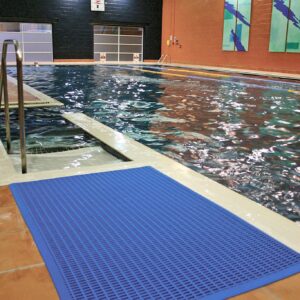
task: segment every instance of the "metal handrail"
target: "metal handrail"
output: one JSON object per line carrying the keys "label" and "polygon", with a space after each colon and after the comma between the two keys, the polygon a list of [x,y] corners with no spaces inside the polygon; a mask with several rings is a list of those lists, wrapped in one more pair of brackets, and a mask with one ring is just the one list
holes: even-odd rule
{"label": "metal handrail", "polygon": [[163,58],[161,62],[161,64],[163,64],[168,56],[167,53]]}
{"label": "metal handrail", "polygon": [[6,134],[7,150],[8,154],[12,154],[11,139],[10,121],[9,106],[8,91],[7,80],[7,66],[6,62],[8,45],[14,45],[16,55],[17,71],[18,99],[18,113],[19,121],[20,139],[21,161],[22,173],[27,173],[26,143],[25,136],[25,128],[24,105],[23,82],[23,63],[22,52],[18,41],[14,40],[5,40],[3,43],[2,53],[1,68],[0,98],[0,107],[1,109],[2,96],[4,93],[4,102],[5,118]]}
{"label": "metal handrail", "polygon": [[159,63],[163,64],[168,55],[166,54],[162,54],[160,58],[157,63]]}

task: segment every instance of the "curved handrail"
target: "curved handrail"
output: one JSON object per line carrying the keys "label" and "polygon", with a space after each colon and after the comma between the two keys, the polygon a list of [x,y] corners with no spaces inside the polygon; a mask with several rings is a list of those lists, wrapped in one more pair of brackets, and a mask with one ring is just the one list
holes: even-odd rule
{"label": "curved handrail", "polygon": [[165,60],[168,56],[167,54],[162,54],[160,58],[157,63],[163,64]]}
{"label": "curved handrail", "polygon": [[24,105],[23,82],[23,61],[22,52],[18,41],[14,40],[5,40],[3,43],[2,53],[1,68],[1,73],[0,96],[0,106],[1,108],[2,96],[4,93],[4,99],[5,121],[6,131],[7,151],[10,155],[12,153],[11,142],[10,120],[9,107],[8,93],[7,78],[7,66],[6,62],[8,45],[13,45],[15,49],[16,57],[17,68],[18,100],[18,113],[19,121],[20,139],[21,159],[22,169],[22,173],[27,173],[26,143],[25,136],[25,128]]}

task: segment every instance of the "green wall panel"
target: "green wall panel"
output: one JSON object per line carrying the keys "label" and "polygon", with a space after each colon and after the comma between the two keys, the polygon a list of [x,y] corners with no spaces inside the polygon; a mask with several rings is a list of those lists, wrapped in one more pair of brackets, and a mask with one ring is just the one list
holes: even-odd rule
{"label": "green wall panel", "polygon": [[250,24],[251,14],[251,6],[252,0],[225,0],[224,13],[224,19],[223,42],[223,50],[228,51],[247,51],[249,43]]}
{"label": "green wall panel", "polygon": [[[272,52],[285,52],[286,50],[286,41],[288,24],[288,20],[286,16],[279,10],[275,6],[277,1],[273,0],[273,9],[272,14],[271,31],[270,40],[269,51]],[[289,7],[290,4],[290,0],[283,0],[284,5],[288,7]]]}
{"label": "green wall panel", "polygon": [[237,35],[239,35],[241,42],[244,47],[246,51],[248,51],[249,43],[250,27],[246,23],[250,24],[251,16],[251,4],[252,0],[239,0],[238,3],[238,9],[239,13],[245,17],[243,22],[238,17],[237,20]]}
{"label": "green wall panel", "polygon": [[[226,9],[224,11],[224,20],[223,39],[223,50],[228,51],[234,51],[235,49],[234,41],[232,37],[231,30],[235,31],[236,25],[236,17]],[[233,5],[235,10],[237,9],[237,0],[227,0],[226,2],[231,5]]]}
{"label": "green wall panel", "polygon": [[287,42],[286,51],[289,52],[300,53],[300,0],[293,0],[291,1],[290,12],[290,18],[288,26],[288,31]]}

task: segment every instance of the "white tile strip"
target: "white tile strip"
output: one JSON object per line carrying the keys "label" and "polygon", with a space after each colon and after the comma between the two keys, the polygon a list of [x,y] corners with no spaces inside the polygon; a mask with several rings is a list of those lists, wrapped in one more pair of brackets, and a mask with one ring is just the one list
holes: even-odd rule
{"label": "white tile strip", "polygon": [[19,267],[13,269],[2,271],[0,271],[0,275],[6,274],[9,273],[14,273],[14,272],[26,270],[36,268],[40,268],[45,266],[45,263],[41,263],[37,264],[31,265]]}

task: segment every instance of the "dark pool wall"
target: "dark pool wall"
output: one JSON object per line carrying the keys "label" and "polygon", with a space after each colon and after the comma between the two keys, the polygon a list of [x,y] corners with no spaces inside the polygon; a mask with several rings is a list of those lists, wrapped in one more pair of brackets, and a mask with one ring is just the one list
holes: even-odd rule
{"label": "dark pool wall", "polygon": [[92,12],[90,8],[91,0],[0,0],[0,21],[33,22],[47,22],[53,24],[54,59],[93,59],[93,24],[111,24],[138,25],[144,27],[144,59],[159,59],[161,51],[161,35],[162,13],[162,0],[106,0],[106,12]]}

